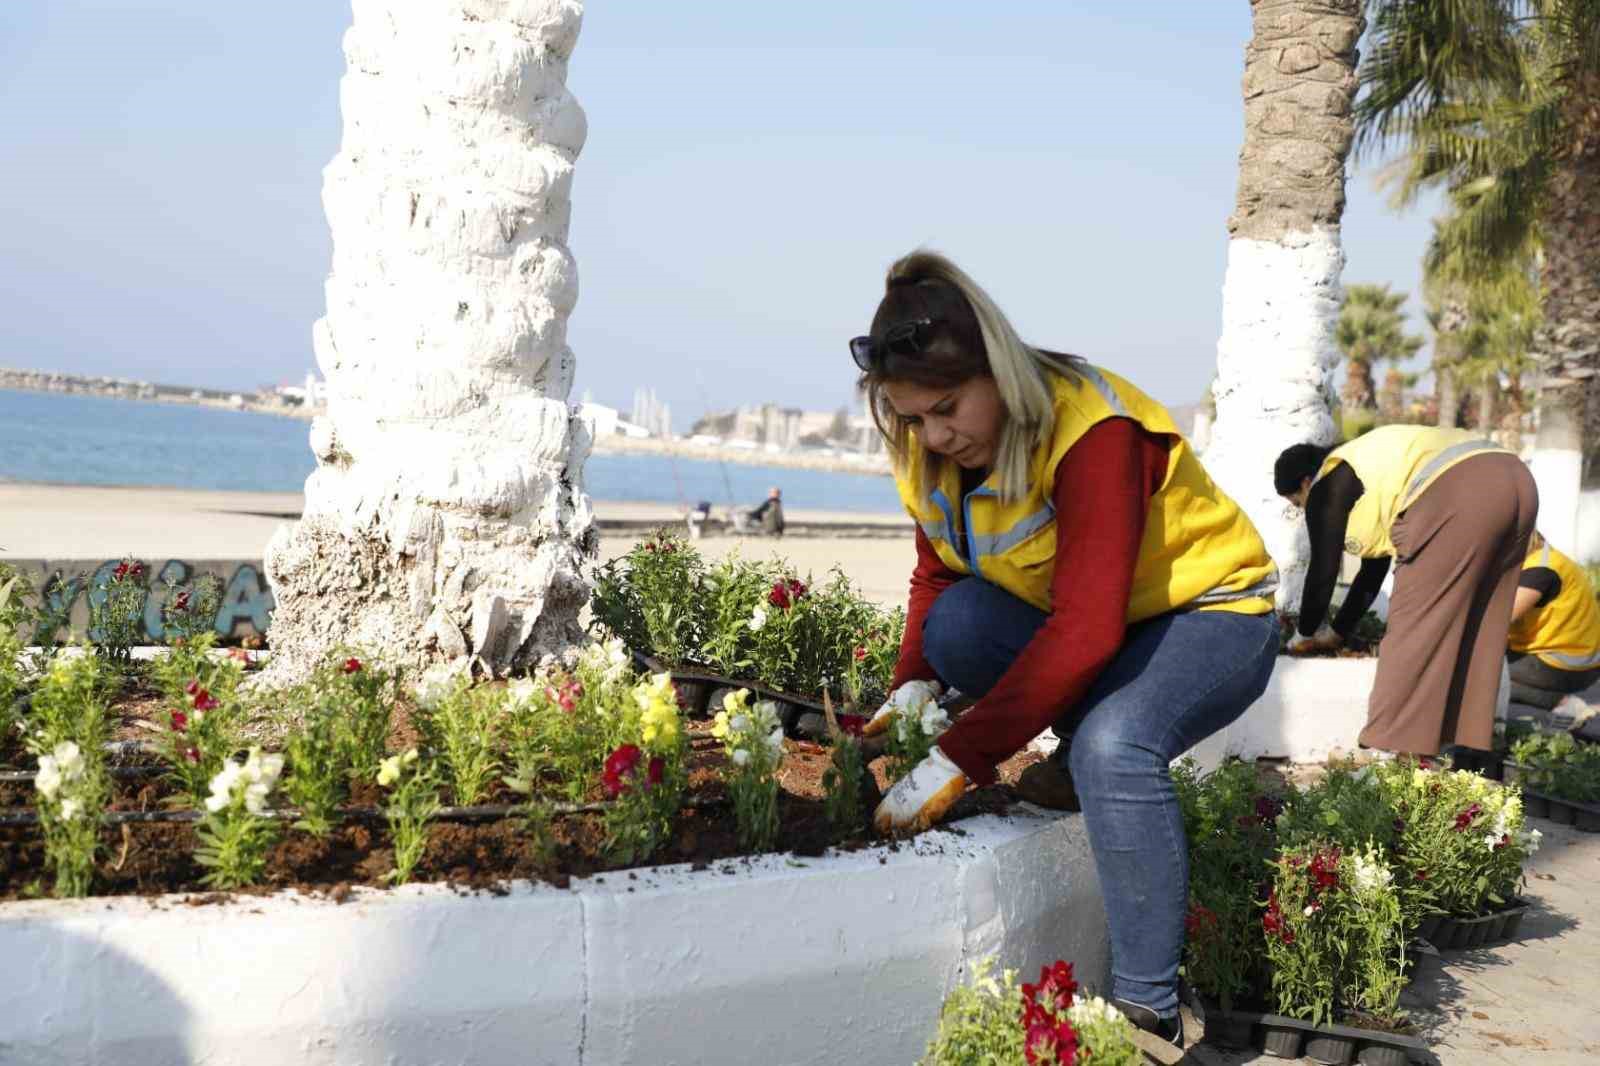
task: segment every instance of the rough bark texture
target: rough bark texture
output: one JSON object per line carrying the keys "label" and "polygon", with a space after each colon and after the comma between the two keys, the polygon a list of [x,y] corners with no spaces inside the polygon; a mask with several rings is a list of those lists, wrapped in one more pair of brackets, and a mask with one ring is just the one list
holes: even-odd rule
{"label": "rough bark texture", "polygon": [[1245,128],[1235,212],[1227,223],[1231,237],[1274,241],[1318,225],[1338,227],[1345,205],[1344,169],[1354,133],[1351,111],[1356,88],[1356,46],[1364,26],[1361,0],[1252,0],[1252,37],[1246,48],[1243,84]]}
{"label": "rough bark texture", "polygon": [[278,604],[271,626],[271,682],[293,681],[336,643],[356,643],[407,664],[474,661],[497,673],[524,664],[577,638],[576,618],[588,591],[581,564],[593,547],[592,516],[581,478],[591,436],[566,403],[576,362],[565,342],[566,320],[577,298],[577,267],[566,245],[573,165],[586,137],[584,114],[563,83],[582,17],[579,0],[355,0],[341,91],[344,133],[340,152],[325,171],[324,200],[334,239],[333,269],[326,285],[327,313],[312,331],[316,355],[329,386],[328,414],[310,430],[318,467],[307,482],[304,517],[272,539],[265,562]]}
{"label": "rough bark texture", "polygon": [[1344,166],[1353,138],[1352,104],[1356,86],[1356,44],[1363,28],[1362,1],[1253,0],[1253,36],[1246,48],[1243,85],[1245,128],[1235,212],[1227,221],[1230,236],[1216,386],[1217,418],[1205,463],[1224,489],[1249,513],[1281,568],[1280,607],[1297,610],[1307,551],[1301,515],[1274,494],[1272,464],[1281,449],[1302,441],[1332,442],[1333,374],[1341,358],[1335,341],[1344,260],[1338,229],[1345,201]]}
{"label": "rough bark texture", "polygon": [[1458,428],[1460,424],[1460,411],[1461,401],[1459,387],[1455,371],[1446,364],[1435,361],[1433,368],[1435,377],[1436,415],[1436,424],[1443,428]]}
{"label": "rough bark texture", "polygon": [[1567,127],[1574,131],[1552,179],[1541,227],[1543,262],[1541,277],[1543,319],[1534,347],[1546,372],[1540,402],[1539,448],[1582,449],[1584,483],[1600,481],[1600,77],[1579,88],[1575,86],[1567,110]]}

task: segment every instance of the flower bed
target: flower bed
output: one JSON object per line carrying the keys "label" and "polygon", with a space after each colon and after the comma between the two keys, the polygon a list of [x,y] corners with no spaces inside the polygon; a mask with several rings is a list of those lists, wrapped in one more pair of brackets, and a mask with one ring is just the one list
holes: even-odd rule
{"label": "flower bed", "polygon": [[1103,983],[1109,962],[1101,904],[1081,820],[1019,809],[1007,817],[972,817],[952,832],[814,857],[768,855],[695,867],[685,863],[572,879],[566,888],[521,880],[475,894],[441,884],[313,897],[287,892],[207,906],[194,897],[18,902],[0,907],[0,954],[25,977],[0,984],[0,1046],[19,1061],[164,1066],[176,1062],[225,1061],[235,1066],[470,1061],[538,1064],[791,1061],[910,1062],[918,1057],[933,1030],[939,998],[981,957],[1032,970],[1059,956],[1072,957],[1085,980]]}
{"label": "flower bed", "polygon": [[[1401,760],[1360,769],[1335,765],[1311,788],[1266,792],[1253,765],[1233,761],[1202,777],[1191,761],[1173,769],[1190,841],[1191,893],[1184,969],[1190,984],[1218,1017],[1242,1018],[1287,1048],[1303,1039],[1324,1043],[1328,1055],[1352,1053],[1348,1040],[1399,1047],[1389,1036],[1409,1036],[1398,1002],[1407,977],[1406,943],[1418,934],[1439,936],[1443,922],[1451,921],[1450,936],[1474,945],[1521,922],[1519,890],[1527,857],[1539,846],[1539,832],[1524,830],[1521,796],[1515,787],[1498,787],[1479,775]],[[1297,1021],[1276,1035],[1270,1014]],[[1231,1026],[1235,1040],[1250,1038],[1244,1020]],[[1355,1038],[1328,1027],[1353,1027],[1366,1033]]]}

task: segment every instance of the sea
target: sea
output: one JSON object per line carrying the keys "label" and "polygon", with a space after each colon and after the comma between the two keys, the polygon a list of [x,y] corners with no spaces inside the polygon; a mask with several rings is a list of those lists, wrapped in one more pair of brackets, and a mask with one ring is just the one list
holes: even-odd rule
{"label": "sea", "polygon": [[[95,396],[0,389],[0,481],[85,485],[150,486],[203,490],[297,492],[316,465],[308,445],[309,423],[299,419],[198,406]],[[781,486],[787,508],[898,514],[900,506],[892,481],[884,476],[657,456],[595,454],[586,462],[585,478],[591,498],[603,501],[692,504],[705,500],[717,507],[759,504],[771,486]]]}

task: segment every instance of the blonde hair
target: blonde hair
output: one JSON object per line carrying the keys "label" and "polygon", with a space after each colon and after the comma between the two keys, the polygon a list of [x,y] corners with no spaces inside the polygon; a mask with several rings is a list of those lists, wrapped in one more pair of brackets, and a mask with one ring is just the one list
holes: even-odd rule
{"label": "blonde hair", "polygon": [[1033,454],[1055,431],[1053,375],[1080,378],[1082,361],[1075,356],[1035,348],[1025,343],[990,296],[951,260],[935,252],[920,249],[894,262],[887,273],[884,295],[873,318],[870,336],[877,341],[896,325],[927,318],[933,322],[930,341],[916,356],[890,359],[862,375],[858,383],[898,473],[905,474],[914,455],[920,453],[918,494],[925,499],[937,485],[949,460],[923,448],[911,425],[899,416],[887,399],[883,385],[896,380],[934,387],[953,387],[982,374],[993,378],[1006,413],[993,464],[1002,498],[1015,501],[1029,491]]}

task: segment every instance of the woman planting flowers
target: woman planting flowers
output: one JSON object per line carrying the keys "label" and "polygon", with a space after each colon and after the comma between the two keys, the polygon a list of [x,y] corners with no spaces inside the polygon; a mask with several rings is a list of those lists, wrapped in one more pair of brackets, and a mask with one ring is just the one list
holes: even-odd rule
{"label": "woman planting flowers", "polygon": [[[1063,740],[1056,756],[1025,774],[1020,787],[1027,798],[1084,812],[1111,923],[1115,1002],[1142,1026],[1181,1046],[1176,983],[1188,892],[1184,827],[1167,768],[1173,758],[1234,720],[1265,688],[1277,649],[1276,570],[1249,518],[1211,482],[1166,410],[1131,384],[1078,358],[1028,346],[982,289],[946,258],[919,251],[893,264],[869,333],[850,344],[873,415],[889,446],[901,499],[918,524],[916,564],[894,684],[938,680],[978,700],[883,801],[875,818],[881,829],[919,828],[941,819],[968,783],[990,784],[998,764],[1051,725]],[[896,713],[891,699],[868,728],[882,733]]]}

